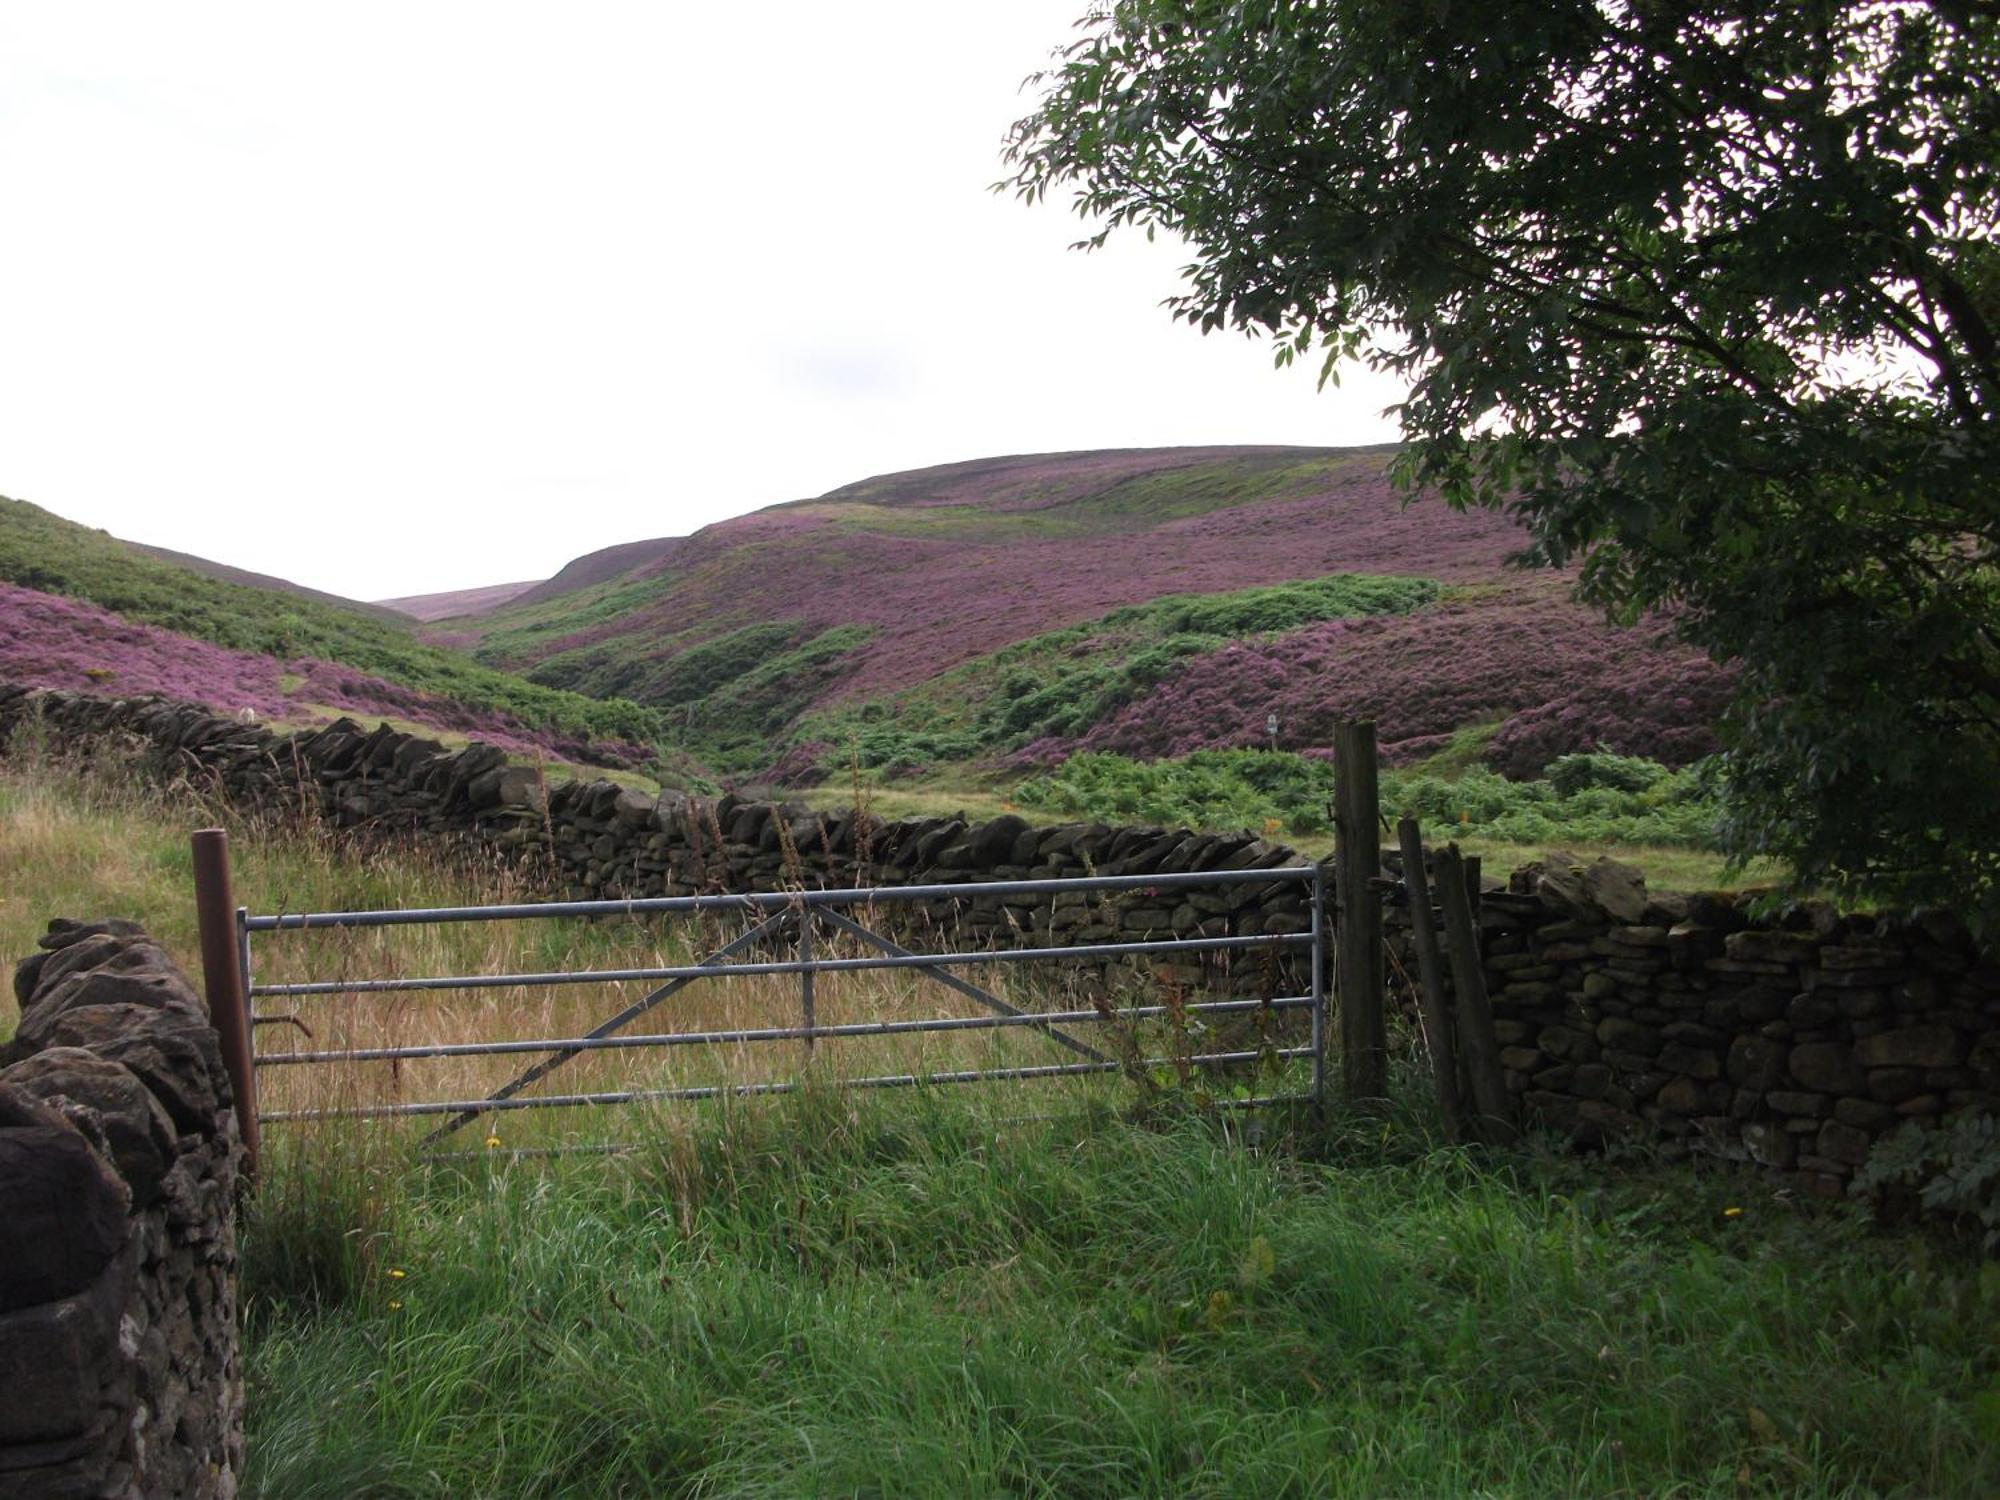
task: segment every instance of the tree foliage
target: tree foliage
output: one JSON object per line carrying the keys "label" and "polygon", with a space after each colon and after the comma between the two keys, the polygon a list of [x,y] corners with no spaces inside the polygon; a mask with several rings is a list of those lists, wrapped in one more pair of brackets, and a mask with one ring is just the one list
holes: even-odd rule
{"label": "tree foliage", "polygon": [[1581,592],[1623,617],[1664,609],[1695,642],[1742,667],[1726,779],[1732,849],[1787,857],[1803,880],[1900,903],[1946,902],[2000,924],[2000,257],[1992,239],[2000,208],[2000,8],[1990,0],[1481,0],[1128,0],[1094,12],[1039,82],[1041,103],[1009,136],[1010,186],[1032,201],[1072,189],[1097,243],[1124,227],[1179,234],[1194,253],[1172,311],[1198,326],[1274,334],[1280,358],[1366,359],[1408,381],[1400,477],[1460,505],[1510,506],[1530,528],[1530,561],[1577,566]]}

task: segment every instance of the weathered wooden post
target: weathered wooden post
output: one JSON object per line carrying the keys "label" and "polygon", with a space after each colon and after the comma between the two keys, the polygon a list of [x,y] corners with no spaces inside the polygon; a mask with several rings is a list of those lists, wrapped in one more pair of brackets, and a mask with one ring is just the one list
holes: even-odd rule
{"label": "weathered wooden post", "polygon": [[1518,1136],[1512,1099],[1505,1087],[1465,867],[1455,842],[1435,853],[1436,879],[1444,922],[1446,947],[1451,964],[1459,1042],[1464,1053],[1481,1137],[1496,1144],[1511,1141]]}
{"label": "weathered wooden post", "polygon": [[1386,1046],[1383,917],[1379,896],[1373,884],[1380,874],[1380,824],[1376,734],[1373,722],[1339,723],[1335,730],[1335,817],[1337,996],[1341,1024],[1343,1082],[1348,1103],[1371,1105],[1386,1100]]}
{"label": "weathered wooden post", "polygon": [[233,902],[226,831],[217,828],[194,831],[191,841],[198,928],[205,991],[211,1022],[217,1032],[224,1064],[230,1080],[249,1174],[256,1173],[260,1140],[240,923],[243,916]]}
{"label": "weathered wooden post", "polygon": [[1457,1052],[1440,948],[1431,907],[1431,895],[1419,825],[1411,816],[1399,821],[1398,830],[1414,945],[1419,969],[1419,1012],[1436,1079],[1437,1093],[1447,1139],[1455,1142],[1466,1139],[1466,1127],[1458,1081]]}

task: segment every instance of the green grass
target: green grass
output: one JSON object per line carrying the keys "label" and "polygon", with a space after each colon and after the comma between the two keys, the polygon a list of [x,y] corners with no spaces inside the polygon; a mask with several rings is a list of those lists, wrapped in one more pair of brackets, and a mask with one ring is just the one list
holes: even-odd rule
{"label": "green grass", "polygon": [[612,580],[529,603],[510,603],[462,623],[479,633],[470,655],[483,665],[526,675],[545,663],[556,662],[552,675],[545,674],[534,680],[566,687],[565,677],[592,675],[614,693],[625,694],[655,671],[654,654],[675,640],[675,633],[648,626],[605,634],[587,647],[552,653],[551,643],[638,610],[672,586],[673,574],[628,581]]}
{"label": "green grass", "polygon": [[1014,801],[1007,785],[967,775],[945,775],[908,781],[887,782],[870,772],[857,783],[851,778],[805,789],[785,791],[784,795],[818,811],[845,812],[859,804],[866,812],[888,820],[944,816],[960,817],[969,822],[985,821],[1012,812],[1033,823],[1046,824],[1061,821],[1059,817],[1038,809],[1024,808]]}
{"label": "green grass", "polygon": [[466,656],[420,642],[404,624],[284,592],[231,583],[134,552],[106,533],[73,524],[31,505],[0,497],[0,580],[40,591],[84,599],[123,616],[220,645],[288,660],[305,657],[340,662],[403,685],[473,706],[510,713],[529,725],[594,737],[650,742],[659,737],[657,712],[631,702],[603,701],[538,684],[476,663]]}
{"label": "green grass", "polygon": [[[188,973],[200,972],[192,890],[191,829],[221,825],[230,830],[234,893],[239,903],[259,912],[376,908],[535,899],[535,886],[519,872],[445,843],[367,845],[316,825],[305,832],[251,821],[186,787],[160,794],[109,751],[86,761],[41,751],[17,738],[0,764],[0,960],[27,954],[50,918],[116,915],[137,919]],[[574,960],[630,959],[615,925],[551,921],[524,930],[532,944],[509,955],[529,967],[544,968]],[[501,928],[459,924],[420,929],[427,947],[405,951],[405,961],[437,965],[433,972],[463,973],[498,968],[491,945]],[[0,1007],[0,1031],[12,1032],[12,1006]]]}
{"label": "green grass", "polygon": [[513,639],[516,630],[524,642],[547,636],[564,634],[598,624],[644,604],[664,590],[671,578],[651,577],[631,581],[612,580],[528,603],[510,602],[475,618],[482,630],[497,620],[512,622],[509,629],[488,631],[482,638],[482,650]]}
{"label": "green grass", "polygon": [[642,1144],[624,1157],[417,1167],[336,1139],[277,1154],[245,1233],[251,1493],[269,1497],[790,1496],[1981,1495],[2000,1481],[1990,1421],[2000,1303],[1993,1282],[1832,1212],[1806,1213],[1733,1176],[1660,1172],[1601,1187],[1602,1168],[1531,1156],[1480,1162],[1458,1152],[1386,1143],[1381,1129],[1249,1146],[1200,1120],[1149,1129],[1091,1110],[1006,1123],[1043,1096],[865,1099],[810,1095],[767,1108],[625,1121]]}
{"label": "green grass", "polygon": [[894,476],[844,487],[820,498],[796,503],[798,508],[840,519],[853,529],[890,534],[955,537],[968,540],[1048,539],[1088,536],[1127,529],[1135,517],[1151,525],[1306,490],[1360,464],[1381,463],[1378,450],[1361,450],[1304,458],[1292,454],[1242,455],[1129,476],[1077,493],[1072,484],[1002,486],[987,501],[956,505],[906,504],[912,496],[908,481]]}
{"label": "green grass", "polygon": [[730,777],[770,765],[812,702],[830,688],[874,631],[854,624],[818,631],[793,619],[751,623],[671,651],[671,639],[657,635],[610,638],[547,657],[526,669],[537,682],[593,695],[630,694],[656,710],[677,748],[716,775]]}
{"label": "green grass", "polygon": [[1337,465],[1324,460],[1247,461],[1239,458],[1128,477],[1060,503],[1001,509],[990,502],[919,506],[899,505],[843,494],[802,503],[799,510],[828,518],[843,532],[987,543],[1090,537],[1126,530],[1136,518],[1150,526],[1262,500],[1324,482]]}
{"label": "green grass", "polygon": [[1427,827],[1426,842],[1434,846],[1449,840],[1458,843],[1463,853],[1482,858],[1484,875],[1504,878],[1512,871],[1530,863],[1544,861],[1553,850],[1589,861],[1602,856],[1638,867],[1653,890],[1684,892],[1762,891],[1787,888],[1788,874],[1784,867],[1775,861],[1758,859],[1739,865],[1716,851],[1640,843],[1568,838],[1523,842],[1461,834],[1450,827]]}

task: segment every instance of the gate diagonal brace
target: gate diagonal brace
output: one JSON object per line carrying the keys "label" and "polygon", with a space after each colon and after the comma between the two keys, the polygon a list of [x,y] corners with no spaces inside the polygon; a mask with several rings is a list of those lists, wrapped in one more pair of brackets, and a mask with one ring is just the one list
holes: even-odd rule
{"label": "gate diagonal brace", "polygon": [[[969,998],[999,1014],[1018,1017],[1032,1014],[1002,1000],[985,989],[948,972],[941,967],[923,966],[919,971],[931,979]],[[830,925],[893,957],[914,957],[913,952],[829,909],[821,908],[818,916]],[[1071,1052],[1097,1062],[1110,1062],[1108,1055],[1061,1029],[1045,1023],[1034,1027]]]}
{"label": "gate diagonal brace", "polygon": [[[430,1146],[488,1112],[486,1107],[512,1097],[580,1054],[579,1049],[571,1048],[557,1052],[530,1067],[489,1096],[481,1105],[466,1109],[426,1135],[419,1145]],[[699,979],[711,976],[707,975],[674,978],[586,1033],[586,1039],[594,1040],[615,1033]],[[791,913],[781,910],[699,961],[703,965],[715,964],[715,974],[726,976],[729,966],[720,962],[747,949],[788,923]]]}

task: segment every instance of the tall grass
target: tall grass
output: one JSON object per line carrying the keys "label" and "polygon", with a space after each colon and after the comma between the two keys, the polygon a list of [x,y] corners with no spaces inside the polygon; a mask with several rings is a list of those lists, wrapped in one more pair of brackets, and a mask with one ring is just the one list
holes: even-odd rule
{"label": "tall grass", "polygon": [[1977,1495],[2000,1480],[1976,1403],[1992,1383],[1999,1303],[1989,1279],[1924,1268],[1905,1246],[1867,1241],[1845,1219],[1807,1216],[1725,1177],[1595,1191],[1574,1166],[1548,1159],[1496,1166],[1440,1150],[1385,1153],[1379,1134],[1318,1141],[1317,1158],[1246,1144],[1196,1120],[1144,1131],[1102,1113],[1006,1122],[1014,1097],[882,1099],[814,1095],[657,1121],[642,1148],[616,1159],[402,1169],[354,1272],[337,1290],[272,1274],[274,1180],[252,1222],[251,1487],[262,1496]]}
{"label": "tall grass", "polygon": [[[114,760],[85,760],[23,742],[0,778],[0,887],[16,894],[0,910],[0,944],[25,954],[48,916],[116,914],[141,920],[190,973],[199,971],[187,830],[218,818],[230,824],[236,900],[259,914],[531,901],[546,892],[535,871],[497,862],[479,847],[436,840],[400,844],[340,838],[309,822],[254,821],[207,802],[190,786],[159,793]],[[257,984],[354,983],[419,976],[490,976],[654,969],[693,964],[746,933],[756,917],[734,914],[698,921],[670,918],[548,919],[260,933],[251,946]],[[580,1038],[658,987],[654,980],[268,997],[257,1001],[259,1055]],[[259,1067],[259,1105],[268,1112],[343,1111],[483,1098],[539,1059],[535,1053],[336,1061]],[[568,1059],[543,1092],[570,1094],[792,1083],[809,1058],[803,1040],[658,1045],[589,1051]],[[1038,1033],[1016,1028],[822,1039],[809,1055],[815,1074],[853,1077],[1075,1061]],[[797,975],[749,975],[699,981],[621,1029],[632,1038],[801,1026],[804,1008]],[[978,1005],[911,971],[861,971],[817,976],[815,1022],[822,1026],[982,1015]],[[1090,1002],[1078,975],[986,971],[979,982],[1022,1009],[1084,1009]],[[601,1129],[589,1111],[495,1115],[506,1144],[539,1146]],[[819,957],[862,957],[872,951],[821,931]],[[792,958],[791,941],[780,937],[738,958]],[[1112,974],[1116,993],[1148,987],[1145,974]],[[1158,1024],[1145,1025],[1138,1036],[1154,1052]]]}
{"label": "tall grass", "polygon": [[[2000,1279],[1729,1172],[1580,1162],[1537,1151],[1485,1159],[1432,1144],[1412,1088],[1388,1119],[1320,1127],[1305,1119],[1133,1115],[1119,1084],[851,1095],[817,1083],[788,1098],[619,1111],[620,1155],[530,1157],[495,1148],[430,1160],[397,1133],[355,1124],[270,1131],[264,1173],[243,1221],[251,1494],[267,1497],[809,1496],[1984,1495],[2000,1484]],[[50,760],[0,771],[0,941],[20,953],[50,913],[134,915],[193,964],[184,831],[201,807],[160,803],[120,780]],[[506,874],[416,851],[346,849],[308,831],[237,827],[238,894],[262,910],[451,901],[510,895]],[[563,957],[608,957],[669,939],[637,924],[560,931],[517,926],[419,929],[428,948],[303,950],[299,964],[514,964],[535,956],[486,944],[553,941]],[[785,986],[760,1001],[788,1014],[797,997]],[[261,972],[293,961],[271,944]],[[508,1026],[566,1020],[505,1014]]]}

